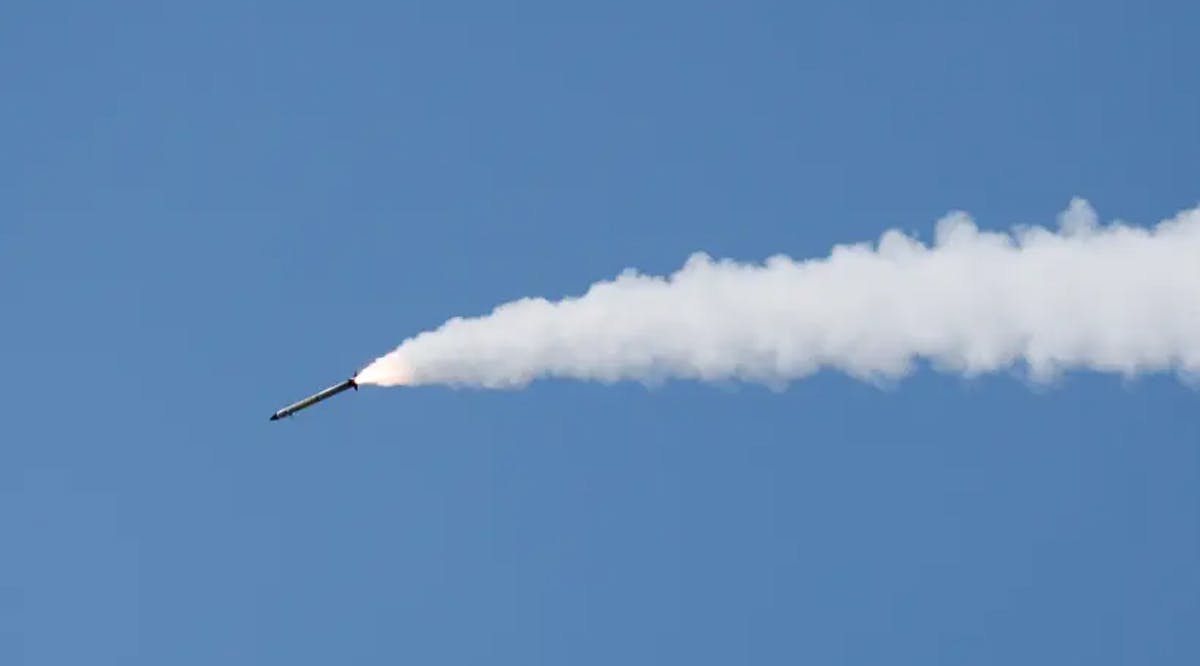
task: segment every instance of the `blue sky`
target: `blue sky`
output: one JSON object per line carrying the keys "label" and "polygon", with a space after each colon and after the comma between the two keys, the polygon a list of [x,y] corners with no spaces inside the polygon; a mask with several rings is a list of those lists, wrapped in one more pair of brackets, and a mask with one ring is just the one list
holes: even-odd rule
{"label": "blue sky", "polygon": [[929,237],[936,217],[965,208],[986,228],[1051,221],[1074,195],[1087,197],[1105,217],[1149,224],[1197,203],[1200,104],[1193,27],[1200,16],[1188,3],[1012,2],[988,10],[965,3],[516,3],[40,3],[18,0],[0,6],[0,296],[5,308],[0,453],[0,664],[634,663],[753,664],[1194,664],[1200,651],[1200,429],[1196,393],[1169,377],[1122,379],[1079,373],[1043,389],[1006,375],[966,381],[925,371],[885,390],[826,373],[776,393],[756,386],[540,383],[518,392],[376,389],[341,398],[281,424],[265,420],[279,405],[341,379],[415,332],[523,295],[570,295],[627,267],[670,272],[695,250],[743,260],[824,255],[834,243],[867,240],[894,226]]}

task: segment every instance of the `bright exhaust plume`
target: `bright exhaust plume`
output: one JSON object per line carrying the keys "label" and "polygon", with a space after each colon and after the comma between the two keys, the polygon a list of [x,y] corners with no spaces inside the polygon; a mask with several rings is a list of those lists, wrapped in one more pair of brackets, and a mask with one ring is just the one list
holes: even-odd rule
{"label": "bright exhaust plume", "polygon": [[531,297],[503,304],[485,316],[451,319],[437,329],[414,336],[364,369],[356,379],[359,384],[396,385],[438,384],[511,389],[541,378],[657,382],[665,379],[736,380],[779,386],[827,368],[869,381],[895,380],[911,372],[920,359],[943,371],[969,376],[1015,368],[1042,382],[1065,370],[1082,369],[1130,376],[1150,372],[1173,372],[1185,379],[1200,378],[1200,207],[1148,228],[1121,224],[1101,225],[1088,202],[1076,198],[1059,217],[1057,230],[1023,226],[1008,232],[980,231],[966,213],[952,212],[937,222],[934,240],[929,246],[899,231],[888,231],[874,244],[837,245],[827,257],[800,261],[778,255],[756,265],[693,255],[678,272],[661,278],[627,270],[614,279],[593,284],[583,295],[555,301]]}

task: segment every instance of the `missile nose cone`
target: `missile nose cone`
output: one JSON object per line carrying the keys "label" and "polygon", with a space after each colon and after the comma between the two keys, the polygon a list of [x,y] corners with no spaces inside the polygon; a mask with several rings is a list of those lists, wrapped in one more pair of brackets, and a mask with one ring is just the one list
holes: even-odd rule
{"label": "missile nose cone", "polygon": [[276,414],[272,414],[269,420],[274,421],[279,419],[279,417],[278,413],[274,413]]}

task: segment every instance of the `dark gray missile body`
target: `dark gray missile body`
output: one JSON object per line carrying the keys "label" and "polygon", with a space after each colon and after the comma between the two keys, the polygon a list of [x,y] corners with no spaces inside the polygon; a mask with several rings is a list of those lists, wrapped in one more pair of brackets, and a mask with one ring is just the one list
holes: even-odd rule
{"label": "dark gray missile body", "polygon": [[357,390],[358,386],[354,379],[352,378],[343,382],[325,389],[313,395],[285,407],[274,413],[269,419],[273,421],[286,417],[317,403],[349,389],[353,388]]}

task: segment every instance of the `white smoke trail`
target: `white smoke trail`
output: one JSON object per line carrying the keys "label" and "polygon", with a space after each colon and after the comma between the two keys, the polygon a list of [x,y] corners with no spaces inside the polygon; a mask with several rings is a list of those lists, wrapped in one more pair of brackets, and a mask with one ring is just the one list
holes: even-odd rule
{"label": "white smoke trail", "polygon": [[877,243],[835,247],[828,258],[799,261],[776,255],[760,265],[713,260],[702,254],[693,255],[679,271],[667,277],[645,276],[629,269],[614,280],[597,283],[581,296],[554,302],[532,297],[501,305],[484,317],[451,319],[436,330],[417,335],[362,370],[359,383],[385,385],[451,384],[498,388],[517,387],[544,376],[606,381],[676,378],[755,381],[778,385],[829,367],[872,381],[902,377],[922,358],[940,369],[968,376],[1018,366],[1040,381],[1072,368],[1124,374],[1169,371],[1190,378],[1200,377],[1200,208],[1189,210],[1150,229],[1123,225],[1099,226],[1094,210],[1078,198],[1060,216],[1058,232],[1035,226],[1002,233],[979,231],[966,213],[952,212],[937,223],[935,243],[930,247],[897,231],[887,231]]}

